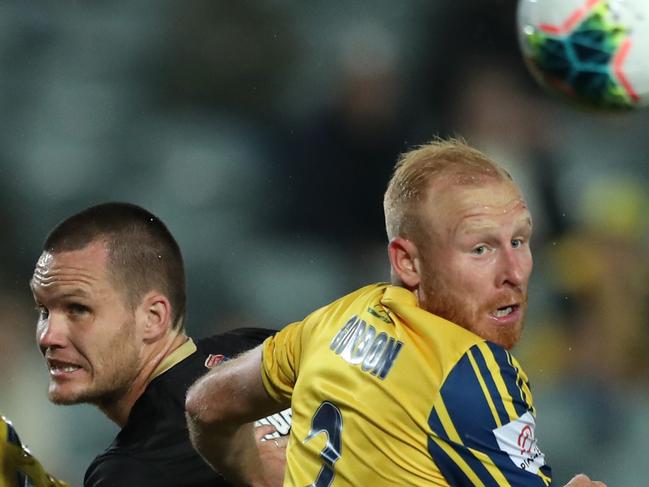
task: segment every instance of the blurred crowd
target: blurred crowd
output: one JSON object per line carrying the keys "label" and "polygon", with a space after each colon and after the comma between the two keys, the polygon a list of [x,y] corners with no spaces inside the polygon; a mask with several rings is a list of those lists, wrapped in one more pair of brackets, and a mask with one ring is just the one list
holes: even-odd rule
{"label": "blurred crowd", "polygon": [[421,0],[323,1],[122,0],[66,3],[29,0],[5,0],[0,7],[0,220],[3,228],[0,309],[2,336],[0,410],[11,418],[26,443],[52,472],[78,486],[88,462],[113,439],[114,426],[90,406],[56,407],[46,402],[46,370],[33,341],[35,320],[28,281],[47,230],[66,215],[99,201],[118,200],[139,203],[162,217],[179,240],[188,267],[189,333],[199,336],[244,325],[278,328],[366,282],[389,280],[382,215],[382,193],[399,152],[438,135],[460,135],[507,167],[526,192],[535,220],[535,265],[526,333],[516,353],[529,374],[537,403],[540,442],[560,482],[581,470],[618,487],[639,485],[636,479],[649,478],[649,465],[643,458],[649,424],[649,162],[646,151],[649,111],[612,115],[579,111],[547,96],[531,79],[518,52],[514,0],[433,2]]}

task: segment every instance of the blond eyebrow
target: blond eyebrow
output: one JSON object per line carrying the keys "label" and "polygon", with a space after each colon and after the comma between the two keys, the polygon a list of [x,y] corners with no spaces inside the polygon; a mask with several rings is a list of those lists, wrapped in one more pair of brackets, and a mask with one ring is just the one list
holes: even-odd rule
{"label": "blond eyebrow", "polygon": [[[477,233],[483,230],[487,230],[487,231],[500,228],[500,226],[492,222],[464,220],[457,227],[462,233],[466,234]],[[531,215],[529,214],[517,220],[514,224],[515,227],[523,226],[531,230],[533,226]]]}
{"label": "blond eyebrow", "polygon": [[515,224],[517,226],[521,224],[525,225],[531,229],[533,228],[533,221],[530,213],[523,218],[519,220],[516,221]]}

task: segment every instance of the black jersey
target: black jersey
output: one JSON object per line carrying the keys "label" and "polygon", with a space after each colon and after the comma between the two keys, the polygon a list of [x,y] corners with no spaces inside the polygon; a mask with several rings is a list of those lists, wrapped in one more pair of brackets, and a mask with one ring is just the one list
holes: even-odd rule
{"label": "black jersey", "polygon": [[150,382],[145,391],[134,404],[126,424],[106,451],[96,457],[85,473],[84,487],[217,487],[230,485],[206,464],[192,446],[187,429],[184,406],[187,389],[211,367],[259,344],[276,331],[254,328],[243,328],[195,341],[196,351],[174,364],[170,368]]}

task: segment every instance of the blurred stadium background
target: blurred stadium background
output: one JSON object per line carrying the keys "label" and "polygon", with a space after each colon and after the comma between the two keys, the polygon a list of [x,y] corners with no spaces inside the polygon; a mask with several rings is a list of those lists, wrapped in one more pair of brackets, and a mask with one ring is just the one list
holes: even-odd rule
{"label": "blurred stadium background", "polygon": [[645,451],[649,430],[649,190],[649,111],[610,116],[576,111],[543,94],[526,73],[516,42],[513,0],[432,2],[428,0],[323,1],[255,0],[107,0],[58,2],[6,0],[0,6],[0,220],[2,224],[0,410],[10,417],[34,453],[56,474],[80,487],[85,466],[111,442],[117,429],[91,406],[55,407],[46,401],[46,371],[34,344],[35,318],[28,281],[46,232],[63,217],[92,203],[120,199],[143,205],[165,219],[182,246],[188,267],[189,333],[199,336],[246,324],[277,328],[365,282],[388,279],[381,206],[382,191],[398,153],[435,135],[460,134],[507,166],[524,188],[536,219],[535,260],[529,319],[523,342],[515,351],[530,376],[537,403],[540,446],[547,455],[560,485],[580,470],[618,487],[643,485],[649,474]]}

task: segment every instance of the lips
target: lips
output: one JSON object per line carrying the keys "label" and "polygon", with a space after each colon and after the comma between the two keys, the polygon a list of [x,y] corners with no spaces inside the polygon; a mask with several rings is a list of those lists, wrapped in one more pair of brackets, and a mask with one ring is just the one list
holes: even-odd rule
{"label": "lips", "polygon": [[499,307],[491,312],[489,314],[491,318],[499,322],[505,323],[509,322],[513,320],[517,320],[519,315],[520,305],[513,303]]}
{"label": "lips", "polygon": [[47,363],[50,374],[54,377],[63,377],[67,375],[75,372],[82,369],[80,365],[70,362],[60,360],[56,359],[52,359],[48,358]]}
{"label": "lips", "polygon": [[513,312],[518,306],[519,305],[512,304],[514,305],[510,305],[499,308],[493,312],[492,313],[493,316],[497,318],[505,317],[506,316]]}

